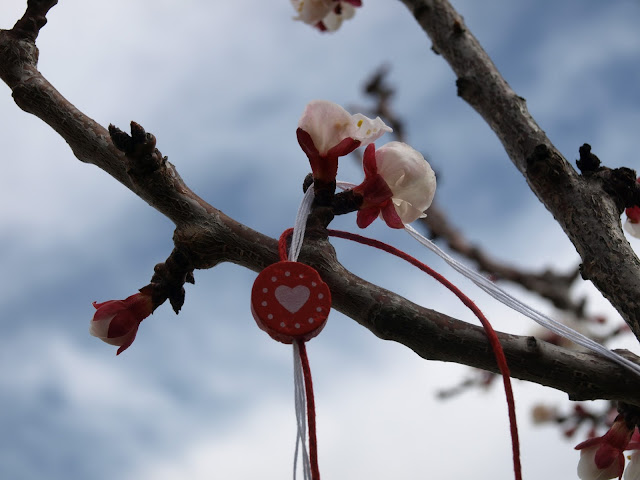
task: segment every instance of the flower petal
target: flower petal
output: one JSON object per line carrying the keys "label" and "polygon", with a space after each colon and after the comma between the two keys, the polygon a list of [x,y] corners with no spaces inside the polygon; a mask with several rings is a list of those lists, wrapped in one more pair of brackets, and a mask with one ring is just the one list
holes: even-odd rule
{"label": "flower petal", "polygon": [[117,350],[116,355],[120,354],[124,351],[131,346],[136,337],[138,329],[137,325],[129,334],[122,338],[122,343],[119,349]]}
{"label": "flower petal", "polygon": [[347,133],[352,122],[352,117],[346,110],[336,103],[324,100],[315,100],[308,103],[298,123],[298,127],[309,134],[316,149],[321,157],[326,155],[329,149],[339,144],[341,141],[350,136]]}
{"label": "flower petal", "polygon": [[631,455],[629,463],[625,469],[624,474],[624,480],[640,480],[640,450],[635,450]]}
{"label": "flower petal", "polygon": [[377,207],[372,207],[359,210],[357,213],[357,217],[356,221],[359,228],[366,228],[377,218],[380,213],[380,208],[376,206]]}
{"label": "flower petal", "polygon": [[90,327],[89,332],[91,335],[102,339],[107,338],[108,335],[109,325],[111,321],[115,316],[115,313],[113,315],[96,320],[95,317],[90,323]]}
{"label": "flower petal", "polygon": [[404,229],[404,223],[402,219],[399,215],[393,202],[389,202],[384,205],[381,211],[382,217],[389,227],[397,229]]}
{"label": "flower petal", "polygon": [[596,466],[595,459],[596,452],[598,448],[596,445],[592,447],[583,449],[580,452],[580,459],[577,468],[578,477],[582,480],[606,480],[615,478],[619,476],[618,471],[618,466],[615,462],[605,469],[600,469]]}
{"label": "flower petal", "polygon": [[355,129],[351,134],[352,137],[360,140],[362,146],[364,146],[374,142],[380,138],[384,133],[394,131],[388,126],[378,117],[371,119],[361,114],[355,114],[352,118]]}
{"label": "flower petal", "polygon": [[319,155],[324,156],[333,148],[348,138],[358,141],[363,146],[375,141],[384,133],[391,130],[379,117],[372,120],[360,114],[351,115],[338,104],[324,100],[313,100],[307,105],[298,123],[298,127],[309,134]]}
{"label": "flower petal", "polygon": [[372,143],[367,146],[363,155],[363,169],[366,177],[373,176],[378,174],[377,167],[375,152],[375,144]]}

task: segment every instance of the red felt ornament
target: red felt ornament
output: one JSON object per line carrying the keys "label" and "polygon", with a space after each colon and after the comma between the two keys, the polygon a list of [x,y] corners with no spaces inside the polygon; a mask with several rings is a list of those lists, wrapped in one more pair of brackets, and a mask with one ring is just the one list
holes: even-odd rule
{"label": "red felt ornament", "polygon": [[267,267],[259,274],[254,283],[251,296],[251,309],[258,326],[276,340],[286,344],[291,344],[296,340],[307,341],[316,336],[324,328],[331,306],[331,295],[328,285],[324,283],[316,270],[303,263],[288,261],[281,261]]}

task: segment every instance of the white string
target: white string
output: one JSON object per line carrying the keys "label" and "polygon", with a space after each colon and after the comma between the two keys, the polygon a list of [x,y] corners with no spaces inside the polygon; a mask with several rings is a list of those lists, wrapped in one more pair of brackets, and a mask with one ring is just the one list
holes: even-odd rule
{"label": "white string", "polygon": [[302,450],[303,470],[304,480],[311,480],[311,474],[309,457],[307,449],[306,434],[306,393],[304,385],[304,381],[298,344],[294,340],[293,345],[294,375],[294,388],[295,408],[297,424],[296,444],[295,447],[293,471],[293,479],[296,480],[298,456],[299,456],[300,446]]}
{"label": "white string", "polygon": [[527,305],[514,297],[477,272],[451,257],[432,242],[419,233],[409,225],[405,225],[405,229],[412,237],[446,261],[451,267],[471,280],[484,291],[496,299],[518,312],[528,317],[549,330],[613,361],[640,375],[640,365],[609,350],[602,345]]}
{"label": "white string", "polygon": [[337,181],[336,184],[337,187],[342,189],[343,190],[353,189],[357,185],[349,182]]}
{"label": "white string", "polygon": [[[294,377],[294,396],[297,428],[293,470],[293,479],[296,480],[298,459],[301,450],[302,456],[302,467],[304,480],[311,480],[311,470],[306,438],[307,426],[306,422],[307,416],[307,408],[306,393],[302,368],[302,361],[300,355],[298,343],[294,340],[293,345]],[[301,250],[308,216],[310,212],[314,197],[313,183],[307,190],[299,207],[294,225],[288,259],[290,261],[296,261]]]}
{"label": "white string", "polygon": [[[609,359],[630,370],[640,376],[640,366],[628,359],[619,355],[600,344],[563,324],[545,315],[517,299],[474,270],[468,267],[447,254],[431,241],[423,236],[409,225],[405,225],[405,230],[420,243],[438,255],[457,271],[474,282],[477,286],[497,300],[533,320],[537,323],[551,331]],[[355,184],[347,182],[337,182],[337,186],[344,190],[355,187]]]}
{"label": "white string", "polygon": [[314,189],[312,184],[307,190],[299,207],[294,225],[290,249],[288,257],[289,261],[296,261],[299,255],[301,249],[305,231],[307,219],[311,210],[311,206],[314,199]]}

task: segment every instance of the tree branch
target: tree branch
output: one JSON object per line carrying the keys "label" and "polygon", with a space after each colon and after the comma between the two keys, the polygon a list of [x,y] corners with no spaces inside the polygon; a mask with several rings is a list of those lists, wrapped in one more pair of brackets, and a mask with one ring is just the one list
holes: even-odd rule
{"label": "tree branch", "polygon": [[[63,137],[80,160],[99,166],[177,224],[174,236],[175,248],[167,262],[156,267],[154,279],[171,291],[165,294],[174,303],[181,303],[178,286],[192,279],[190,272],[194,269],[205,269],[227,261],[258,271],[278,260],[276,241],[237,222],[205,202],[187,187],[174,168],[155,147],[155,140],[136,124],[132,124],[132,144],[115,127],[109,132],[71,105],[36,69],[37,50],[32,40],[18,31],[0,30],[0,77],[12,88],[15,101],[22,109],[43,119]],[[337,260],[322,224],[323,217],[310,219],[310,228],[299,259],[316,268],[331,289],[334,307],[352,318],[379,337],[404,344],[426,359],[456,362],[496,372],[497,368],[488,342],[481,328],[416,305],[393,293],[371,284],[347,271]],[[572,399],[613,399],[640,406],[640,379],[613,363],[595,355],[576,352],[528,338],[499,333],[513,376],[566,391]]]}
{"label": "tree branch", "polygon": [[482,116],[499,138],[513,163],[524,176],[532,190],[558,222],[574,245],[582,259],[581,272],[583,278],[590,280],[620,313],[636,336],[640,340],[640,262],[623,234],[620,224],[620,216],[625,206],[624,193],[607,188],[605,179],[599,175],[579,175],[557,150],[527,111],[525,99],[517,95],[506,82],[477,40],[465,26],[462,18],[447,0],[402,0],[431,39],[435,51],[443,56],[457,76],[458,94]]}

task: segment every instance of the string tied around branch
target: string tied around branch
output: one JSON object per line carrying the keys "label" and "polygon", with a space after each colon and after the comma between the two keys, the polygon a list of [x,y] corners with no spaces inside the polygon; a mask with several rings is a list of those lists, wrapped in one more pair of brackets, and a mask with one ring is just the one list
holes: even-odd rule
{"label": "string tied around branch", "polygon": [[[316,431],[315,402],[311,375],[305,342],[316,336],[324,327],[331,305],[329,288],[313,268],[297,261],[302,245],[306,223],[314,197],[314,189],[310,185],[299,208],[294,227],[284,231],[279,240],[278,246],[280,261],[265,268],[257,277],[252,290],[251,305],[253,315],[259,327],[266,331],[271,337],[283,343],[293,344],[294,368],[294,392],[297,426],[293,471],[294,480],[297,472],[298,459],[301,452],[304,480],[319,480]],[[463,293],[444,277],[410,255],[382,242],[352,233],[333,230],[326,230],[330,236],[346,239],[377,248],[401,258],[431,276],[452,292],[477,316],[485,330],[502,376],[507,400],[515,478],[521,480],[520,450],[514,400],[506,358],[498,337],[489,322],[477,306]],[[287,253],[287,241],[291,236],[291,245]],[[309,438],[307,450],[307,427]]]}

